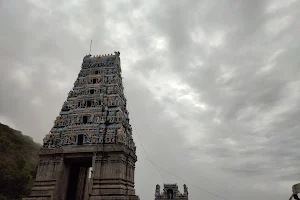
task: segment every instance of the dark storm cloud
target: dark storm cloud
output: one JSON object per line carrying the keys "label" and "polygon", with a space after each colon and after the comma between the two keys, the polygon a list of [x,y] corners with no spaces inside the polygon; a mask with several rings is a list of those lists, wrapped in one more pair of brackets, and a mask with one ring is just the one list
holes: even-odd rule
{"label": "dark storm cloud", "polygon": [[[125,93],[127,98],[131,121],[134,131],[134,138],[138,146],[138,161],[136,169],[136,190],[142,199],[152,199],[156,183],[168,182],[188,183],[191,197],[195,199],[218,199],[196,188],[190,184],[221,194],[228,199],[285,199],[291,191],[291,185],[300,179],[297,167],[299,165],[298,140],[300,110],[299,106],[300,76],[298,53],[300,49],[299,28],[299,1],[170,1],[166,2],[146,1],[117,1],[113,2],[76,0],[63,2],[57,1],[29,1],[1,1],[0,6],[0,21],[2,25],[0,43],[0,121],[14,126],[40,142],[45,134],[49,131],[58,112],[77,76],[83,56],[88,53],[90,39],[93,39],[92,54],[112,53],[117,49],[121,54]],[[161,169],[158,173],[154,166],[147,160],[142,145],[153,162],[182,178],[182,181]]]}

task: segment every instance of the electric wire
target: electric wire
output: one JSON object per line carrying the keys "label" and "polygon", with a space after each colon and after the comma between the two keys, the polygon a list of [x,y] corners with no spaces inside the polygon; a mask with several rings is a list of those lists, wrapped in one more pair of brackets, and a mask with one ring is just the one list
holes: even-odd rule
{"label": "electric wire", "polygon": [[136,135],[137,135],[140,142],[140,144],[145,154],[147,160],[150,161],[157,171],[161,177],[162,180],[164,180],[162,175],[158,168],[156,166],[150,159],[144,147],[141,142],[141,140],[138,133],[136,131]]}
{"label": "electric wire", "polygon": [[[221,199],[228,200],[230,200],[219,195],[209,191],[198,186],[194,184],[183,179],[176,175],[161,167],[156,164],[153,165],[155,165],[162,170],[177,178],[182,181],[189,184],[190,185],[205,192],[210,194]],[[153,164],[152,160],[151,162],[148,158],[145,158],[149,161]]]}
{"label": "electric wire", "polygon": [[160,175],[162,179],[163,179],[162,175],[159,170],[158,168],[159,168],[164,171],[175,177],[184,182],[187,183],[192,186],[196,188],[209,194],[221,199],[226,200],[230,200],[219,195],[202,188],[188,181],[187,181],[172,173],[167,170],[166,170],[160,166],[154,163],[149,157],[146,150],[145,149],[142,143],[138,133],[136,131],[135,133],[138,137],[139,143],[140,141],[140,146],[141,146],[144,152],[146,157],[145,159],[147,160],[153,165]]}
{"label": "electric wire", "polygon": [[[190,182],[185,180],[163,168],[154,163],[149,157],[147,152],[143,145],[139,135],[137,131],[135,133],[137,136],[141,146],[145,154],[145,159],[149,161],[154,167],[157,171],[163,180],[162,174],[161,173],[158,168],[159,168],[164,171],[175,177],[180,180],[202,191],[207,193],[220,199],[226,200],[230,200],[217,194],[209,191],[198,186]],[[129,106],[127,104],[128,111],[130,112]]]}

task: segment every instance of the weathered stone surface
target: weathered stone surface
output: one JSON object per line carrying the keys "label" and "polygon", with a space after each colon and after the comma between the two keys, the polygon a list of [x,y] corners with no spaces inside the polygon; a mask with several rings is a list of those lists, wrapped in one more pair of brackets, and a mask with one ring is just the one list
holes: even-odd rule
{"label": "weathered stone surface", "polygon": [[160,191],[160,185],[157,184],[156,186],[155,195],[155,200],[167,199],[178,200],[188,200],[188,189],[186,185],[185,184],[183,185],[184,189],[184,193],[180,193],[180,192],[178,189],[178,188],[177,184],[164,184],[163,192]]}

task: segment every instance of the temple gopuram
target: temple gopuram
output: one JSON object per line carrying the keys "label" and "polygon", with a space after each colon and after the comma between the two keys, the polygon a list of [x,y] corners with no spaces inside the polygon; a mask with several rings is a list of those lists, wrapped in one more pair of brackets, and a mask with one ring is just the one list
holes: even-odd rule
{"label": "temple gopuram", "polygon": [[160,191],[160,185],[157,184],[156,186],[155,195],[155,200],[159,200],[164,199],[164,200],[168,199],[177,200],[188,200],[188,189],[186,185],[185,184],[183,185],[184,191],[184,193],[180,193],[180,192],[178,189],[178,185],[176,184],[164,184],[163,192]]}
{"label": "temple gopuram", "polygon": [[43,146],[39,153],[39,162],[35,182],[29,197],[22,200],[139,200],[138,196],[135,195],[134,182],[134,178],[135,164],[137,160],[135,143],[132,138],[132,130],[129,120],[129,114],[126,108],[126,98],[124,97],[121,73],[120,52],[115,52],[114,54],[95,56],[88,55],[83,58],[82,66],[74,85],[62,107],[57,118],[55,119],[53,127],[43,140]]}

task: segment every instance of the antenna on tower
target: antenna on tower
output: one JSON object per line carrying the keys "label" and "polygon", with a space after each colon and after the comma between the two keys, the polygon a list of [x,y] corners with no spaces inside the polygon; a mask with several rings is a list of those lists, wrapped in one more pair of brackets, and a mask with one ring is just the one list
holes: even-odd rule
{"label": "antenna on tower", "polygon": [[92,39],[90,43],[90,47],[89,56],[91,53],[92,41]]}

